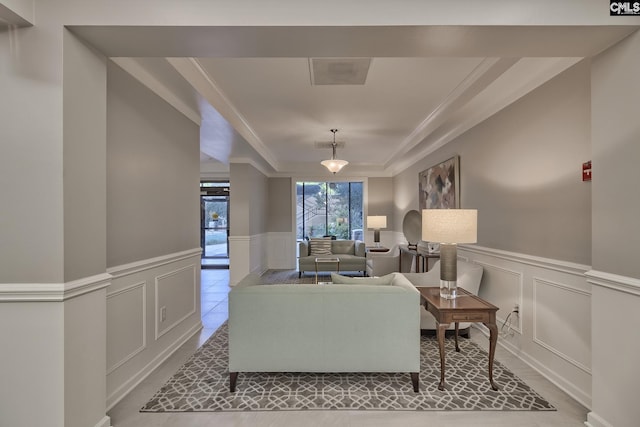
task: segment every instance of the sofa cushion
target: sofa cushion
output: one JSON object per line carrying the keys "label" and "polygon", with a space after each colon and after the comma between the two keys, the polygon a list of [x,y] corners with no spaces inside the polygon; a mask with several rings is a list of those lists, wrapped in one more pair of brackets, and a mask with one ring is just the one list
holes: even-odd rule
{"label": "sofa cushion", "polygon": [[330,239],[312,239],[309,241],[310,247],[310,255],[332,255],[331,246],[332,243]]}
{"label": "sofa cushion", "polygon": [[332,283],[335,284],[348,284],[371,285],[391,285],[394,278],[394,274],[390,274],[380,277],[351,277],[345,276],[335,273],[331,273]]}
{"label": "sofa cushion", "polygon": [[351,240],[337,240],[333,242],[331,249],[333,254],[337,255],[344,254],[355,255],[355,241]]}

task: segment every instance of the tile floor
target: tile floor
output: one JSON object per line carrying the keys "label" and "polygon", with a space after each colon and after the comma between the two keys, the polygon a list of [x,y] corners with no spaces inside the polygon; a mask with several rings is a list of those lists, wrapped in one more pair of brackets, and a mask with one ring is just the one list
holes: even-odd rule
{"label": "tile floor", "polygon": [[[588,410],[574,400],[521,361],[499,347],[495,358],[503,363],[555,406],[558,410],[554,412],[395,412],[351,411],[318,411],[211,413],[140,413],[139,409],[175,372],[186,360],[228,317],[227,299],[229,276],[229,270],[202,270],[202,312],[203,330],[185,344],[108,413],[113,427],[196,427],[215,426],[288,427],[343,426],[348,427],[365,426],[370,427],[455,426],[538,427],[555,426],[560,427],[583,426]],[[476,330],[471,338],[486,348],[488,340]]]}

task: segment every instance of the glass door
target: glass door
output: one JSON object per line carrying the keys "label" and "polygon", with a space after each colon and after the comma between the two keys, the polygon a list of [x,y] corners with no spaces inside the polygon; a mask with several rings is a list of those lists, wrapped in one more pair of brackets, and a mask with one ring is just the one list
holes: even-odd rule
{"label": "glass door", "polygon": [[229,188],[227,183],[225,187],[204,187],[201,183],[201,247],[203,248],[202,257],[202,266],[218,266],[228,268],[228,263],[229,251],[228,247],[229,225]]}

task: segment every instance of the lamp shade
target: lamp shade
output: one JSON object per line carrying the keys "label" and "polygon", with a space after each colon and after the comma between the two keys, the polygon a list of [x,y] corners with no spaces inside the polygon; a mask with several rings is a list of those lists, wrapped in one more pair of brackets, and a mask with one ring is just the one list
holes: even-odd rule
{"label": "lamp shade", "polygon": [[477,210],[473,209],[426,209],[422,211],[422,240],[433,242],[448,243],[477,243]]}
{"label": "lamp shade", "polygon": [[340,171],[343,167],[347,165],[349,162],[345,160],[335,159],[328,159],[330,160],[325,160],[321,162],[322,165],[326,167],[329,171],[335,174]]}
{"label": "lamp shade", "polygon": [[387,220],[386,216],[367,216],[367,227],[371,229],[377,229],[386,228],[387,226]]}

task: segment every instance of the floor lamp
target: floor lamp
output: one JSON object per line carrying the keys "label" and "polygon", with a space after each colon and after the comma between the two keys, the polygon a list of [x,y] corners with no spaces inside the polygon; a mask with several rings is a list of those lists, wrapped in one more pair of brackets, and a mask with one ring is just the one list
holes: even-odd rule
{"label": "floor lamp", "polygon": [[477,243],[477,210],[467,209],[424,209],[422,213],[422,240],[440,243],[440,297],[446,299],[455,299],[457,295],[457,243]]}

